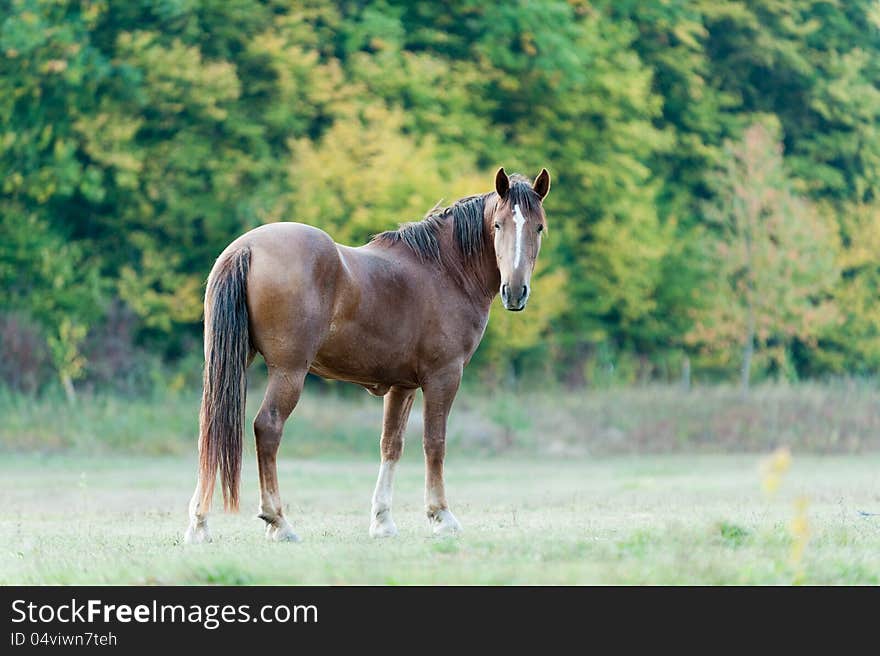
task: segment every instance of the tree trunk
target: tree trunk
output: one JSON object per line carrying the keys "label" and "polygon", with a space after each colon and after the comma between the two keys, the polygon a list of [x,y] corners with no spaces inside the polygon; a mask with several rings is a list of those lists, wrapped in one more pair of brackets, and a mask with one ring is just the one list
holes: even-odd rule
{"label": "tree trunk", "polygon": [[647,355],[640,353],[638,355],[638,382],[640,386],[647,386],[650,382],[653,369],[653,365]]}
{"label": "tree trunk", "polygon": [[751,364],[754,352],[755,326],[754,316],[750,310],[748,321],[746,338],[744,346],[741,373],[741,390],[744,395],[748,393],[750,385],[750,376]]}
{"label": "tree trunk", "polygon": [[691,363],[688,355],[686,354],[683,359],[681,373],[681,387],[684,392],[689,392],[691,388]]}
{"label": "tree trunk", "polygon": [[579,389],[584,387],[593,385],[593,380],[588,376],[587,367],[587,362],[594,358],[594,353],[595,349],[592,345],[584,343],[578,343],[568,353],[566,359],[566,364],[564,372],[564,382],[567,387],[573,389]]}
{"label": "tree trunk", "polygon": [[76,402],[76,394],[74,386],[72,380],[68,374],[62,374],[61,379],[62,385],[66,395],[68,402],[72,404]]}

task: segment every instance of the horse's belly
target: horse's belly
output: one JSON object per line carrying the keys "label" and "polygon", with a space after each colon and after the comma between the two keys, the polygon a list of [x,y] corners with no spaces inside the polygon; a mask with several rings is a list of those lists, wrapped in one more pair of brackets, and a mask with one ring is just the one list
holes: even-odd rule
{"label": "horse's belly", "polygon": [[329,368],[314,362],[308,372],[326,379],[335,380],[339,380],[356,384],[362,386],[371,394],[375,396],[384,396],[390,389],[392,384],[387,383],[371,382],[365,377],[356,376],[356,375],[339,371],[335,368]]}
{"label": "horse's belly", "polygon": [[[406,364],[407,358],[384,353],[384,349],[374,348],[360,340],[350,340],[336,348],[332,338],[319,351],[310,366],[310,373],[329,379],[350,382],[364,386],[369,392],[380,396],[385,394],[392,385],[418,387],[415,370]],[[358,348],[357,343],[363,344]]]}

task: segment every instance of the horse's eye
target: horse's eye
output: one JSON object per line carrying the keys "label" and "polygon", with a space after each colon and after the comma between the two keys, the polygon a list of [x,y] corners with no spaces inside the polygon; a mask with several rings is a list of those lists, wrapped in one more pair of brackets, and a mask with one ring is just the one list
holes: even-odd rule
{"label": "horse's eye", "polygon": [[494,225],[494,229],[496,230],[500,230],[501,227],[499,223],[496,222]]}
{"label": "horse's eye", "polygon": [[540,223],[537,227],[537,232],[540,233],[544,230],[543,225],[540,225]]}

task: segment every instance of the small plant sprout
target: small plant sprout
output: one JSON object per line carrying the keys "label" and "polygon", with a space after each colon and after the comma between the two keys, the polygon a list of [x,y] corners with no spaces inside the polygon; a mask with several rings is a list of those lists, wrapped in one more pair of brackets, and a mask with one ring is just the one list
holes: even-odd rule
{"label": "small plant sprout", "polygon": [[805,572],[802,563],[803,555],[810,538],[810,527],[807,515],[809,502],[808,498],[804,496],[800,496],[795,501],[795,513],[789,527],[792,538],[792,543],[790,555],[790,562],[795,571],[794,578],[794,583],[797,584],[803,583],[805,579]]}
{"label": "small plant sprout", "polygon": [[790,468],[791,462],[791,453],[789,447],[779,447],[772,454],[763,460],[760,465],[762,480],[761,484],[764,491],[768,496],[774,495],[781,484],[783,475]]}
{"label": "small plant sprout", "polygon": [[[807,515],[807,511],[809,502],[807,497],[799,496],[794,503],[794,514],[788,526],[791,542],[789,561],[794,571],[793,584],[802,584],[805,580],[805,571],[802,563],[805,550],[810,537],[810,529]],[[774,496],[780,487],[784,475],[791,467],[791,453],[789,447],[780,447],[769,456],[762,460],[760,465],[762,490],[769,497]]]}

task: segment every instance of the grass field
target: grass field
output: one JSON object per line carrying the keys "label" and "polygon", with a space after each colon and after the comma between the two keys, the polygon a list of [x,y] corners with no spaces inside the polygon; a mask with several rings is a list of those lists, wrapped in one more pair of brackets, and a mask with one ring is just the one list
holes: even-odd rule
{"label": "grass field", "polygon": [[[413,447],[398,473],[394,512],[401,536],[377,542],[367,536],[369,500],[377,468],[375,457],[348,456],[339,460],[286,459],[280,466],[281,483],[292,522],[304,541],[300,544],[267,543],[247,501],[241,515],[212,515],[213,545],[182,545],[186,503],[193,483],[194,457],[6,453],[0,461],[0,583],[293,584],[534,584],[697,584],[880,583],[880,517],[865,513],[880,513],[880,455],[795,456],[772,497],[761,490],[760,455],[669,455],[564,458],[530,457],[471,458],[452,453],[447,464],[449,503],[466,530],[458,539],[430,539],[422,510],[422,465]],[[244,474],[243,499],[256,500],[256,471],[250,460]],[[792,562],[793,549],[806,544],[800,563]],[[794,500],[807,498],[800,511]]]}

